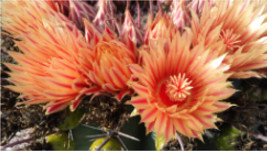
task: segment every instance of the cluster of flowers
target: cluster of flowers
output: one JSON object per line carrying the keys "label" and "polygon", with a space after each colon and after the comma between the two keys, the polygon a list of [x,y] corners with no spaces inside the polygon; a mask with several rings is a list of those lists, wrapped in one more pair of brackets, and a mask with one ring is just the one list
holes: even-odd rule
{"label": "cluster of flowers", "polygon": [[9,32],[13,38],[17,39],[16,43],[22,52],[8,52],[19,64],[6,64],[11,70],[9,79],[14,85],[7,86],[12,90],[21,93],[21,98],[29,99],[23,104],[36,104],[45,103],[46,114],[57,112],[67,107],[74,111],[85,95],[112,95],[120,101],[125,95],[132,95],[130,102],[136,109],[147,128],[148,132],[154,130],[158,135],[162,135],[168,140],[174,136],[176,131],[188,137],[193,137],[201,139],[205,129],[216,128],[215,122],[219,120],[215,113],[228,109],[232,104],[221,101],[228,98],[236,92],[229,79],[236,78],[264,77],[267,65],[267,23],[265,19],[267,12],[263,1],[204,1],[200,0],[186,1],[166,1],[171,5],[170,12],[166,13],[160,8],[154,19],[152,9],[148,15],[145,27],[140,21],[140,7],[138,3],[137,23],[133,20],[127,5],[123,24],[117,23],[114,13],[115,8],[112,1],[102,0],[97,1],[97,10],[83,1],[3,1],[2,21],[3,29]]}

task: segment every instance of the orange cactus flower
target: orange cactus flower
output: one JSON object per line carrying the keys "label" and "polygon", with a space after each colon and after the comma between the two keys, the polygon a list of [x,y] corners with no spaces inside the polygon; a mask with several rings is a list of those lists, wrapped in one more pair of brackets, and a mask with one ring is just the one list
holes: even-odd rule
{"label": "orange cactus flower", "polygon": [[129,84],[139,95],[132,98],[131,103],[141,115],[141,122],[144,122],[148,131],[154,130],[159,135],[164,136],[168,140],[174,136],[176,131],[188,137],[202,138],[203,130],[216,127],[214,123],[218,119],[214,113],[220,112],[227,109],[232,106],[232,104],[221,101],[231,96],[236,91],[231,88],[231,83],[226,81],[230,74],[224,74],[225,69],[220,68],[220,65],[225,55],[222,56],[214,60],[210,59],[208,50],[202,54],[202,48],[203,50],[205,45],[201,44],[191,48],[191,41],[185,34],[181,37],[178,32],[173,38],[173,40],[168,42],[160,42],[163,40],[158,40],[154,43],[150,43],[150,51],[141,51],[143,59],[143,65],[134,64],[129,66],[136,80],[129,81]]}
{"label": "orange cactus flower", "polygon": [[69,9],[69,1],[65,1],[59,0],[57,1],[45,1],[51,8],[57,12],[59,12],[63,14],[67,14],[67,10]]}
{"label": "orange cactus flower", "polygon": [[[256,77],[260,78],[264,75],[256,71],[260,69],[267,67],[267,37],[266,33],[267,29],[267,24],[263,22],[266,17],[267,13],[265,11],[263,14],[264,5],[260,6],[255,3],[251,1],[215,1],[212,8],[208,4],[204,4],[203,10],[200,18],[194,13],[192,13],[193,18],[191,23],[193,32],[192,34],[193,40],[194,45],[196,45],[204,40],[206,48],[212,49],[214,53],[217,53],[217,56],[227,53],[227,55],[224,60],[223,63],[230,65],[230,70],[227,72],[233,72],[232,78],[243,78]],[[214,44],[217,43],[222,43],[222,46],[226,48],[218,51]]]}
{"label": "orange cactus flower", "polygon": [[131,75],[131,73],[127,65],[130,64],[135,63],[135,54],[131,51],[122,43],[116,40],[108,42],[100,42],[96,45],[94,50],[95,56],[95,58],[93,66],[93,72],[88,73],[93,81],[99,85],[104,89],[112,92],[113,91],[117,91],[123,89],[127,87],[126,83],[129,79]]}
{"label": "orange cactus flower", "polygon": [[173,36],[178,30],[176,26],[171,19],[170,16],[166,15],[167,14],[161,15],[159,12],[154,20],[152,24],[148,26],[145,33],[144,42],[146,44],[148,44],[150,38],[151,39],[166,38],[170,37],[172,38]]}
{"label": "orange cactus flower", "polygon": [[134,44],[128,35],[129,39],[126,44],[118,41],[116,36],[113,31],[106,27],[105,31],[103,33],[99,33],[91,23],[85,21],[85,30],[86,28],[85,36],[87,40],[91,47],[94,58],[91,59],[92,65],[92,69],[87,72],[90,79],[95,85],[99,87],[104,91],[115,95],[119,101],[123,96],[129,92],[128,89],[127,83],[131,77],[131,73],[128,65],[136,63],[136,49]]}
{"label": "orange cactus flower", "polygon": [[[3,4],[3,25],[4,29],[10,32],[12,37],[17,37],[21,40],[15,42],[23,53],[10,52],[10,55],[16,60],[18,64],[6,64],[11,70],[9,80],[15,84],[15,86],[7,86],[12,90],[21,93],[21,97],[29,100],[23,104],[32,104],[47,103],[45,107],[47,115],[61,110],[69,106],[71,110],[75,110],[84,95],[99,91],[99,88],[94,88],[83,71],[91,68],[90,61],[85,66],[78,61],[80,51],[88,51],[90,48],[83,36],[73,24],[63,15],[56,12],[43,1],[5,1]],[[88,58],[92,57],[90,53],[86,53]]]}

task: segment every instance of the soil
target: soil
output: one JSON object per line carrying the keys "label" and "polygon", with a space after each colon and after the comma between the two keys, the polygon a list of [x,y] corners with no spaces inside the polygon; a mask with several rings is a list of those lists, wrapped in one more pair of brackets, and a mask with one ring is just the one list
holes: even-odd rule
{"label": "soil", "polygon": [[[124,104],[119,102],[113,98],[106,96],[98,96],[91,102],[84,100],[80,106],[80,107],[84,109],[88,109],[88,111],[85,115],[84,120],[83,118],[83,123],[88,124],[93,122],[102,126],[109,129],[114,129],[121,126],[124,122],[126,120],[129,118],[129,114],[127,114],[128,110],[127,106]],[[128,100],[130,99],[125,97],[124,99]]]}

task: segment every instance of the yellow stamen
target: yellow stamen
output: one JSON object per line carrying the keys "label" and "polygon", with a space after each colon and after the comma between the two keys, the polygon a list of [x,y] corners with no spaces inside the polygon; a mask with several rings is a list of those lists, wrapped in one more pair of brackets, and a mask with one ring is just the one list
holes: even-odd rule
{"label": "yellow stamen", "polygon": [[170,76],[170,79],[167,81],[166,86],[166,93],[170,99],[170,100],[175,101],[183,101],[186,97],[190,95],[190,91],[193,87],[189,85],[193,82],[191,81],[189,81],[189,79],[185,77],[185,74],[178,73],[180,74],[176,75]]}

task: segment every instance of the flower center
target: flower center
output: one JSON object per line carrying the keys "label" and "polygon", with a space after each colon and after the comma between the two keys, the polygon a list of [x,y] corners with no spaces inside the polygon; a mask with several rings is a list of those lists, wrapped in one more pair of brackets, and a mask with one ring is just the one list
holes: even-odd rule
{"label": "flower center", "polygon": [[165,93],[166,93],[170,100],[177,102],[178,101],[183,101],[186,97],[190,95],[190,91],[193,87],[189,85],[193,82],[192,81],[188,81],[190,80],[184,76],[186,75],[184,74],[179,73],[178,75],[170,76],[170,78],[166,83],[166,89]]}
{"label": "flower center", "polygon": [[240,35],[235,34],[234,35],[233,30],[230,30],[226,29],[228,30],[223,30],[220,36],[221,39],[223,39],[225,46],[226,44],[227,50],[228,50],[233,53],[236,48],[238,48],[239,45],[237,44],[241,41],[239,39]]}
{"label": "flower center", "polygon": [[95,50],[96,48],[95,53],[96,51],[95,58],[98,61],[102,60],[103,57],[107,57],[114,56],[114,57],[118,56],[118,52],[116,48],[112,47],[112,45],[106,42],[99,42],[96,47]]}

